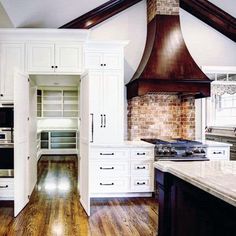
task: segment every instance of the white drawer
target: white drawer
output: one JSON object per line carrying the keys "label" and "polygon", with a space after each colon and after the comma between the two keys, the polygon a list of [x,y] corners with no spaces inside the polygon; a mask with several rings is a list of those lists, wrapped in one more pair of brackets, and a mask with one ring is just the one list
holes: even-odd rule
{"label": "white drawer", "polygon": [[97,178],[91,179],[90,185],[91,187],[90,192],[93,193],[106,193],[121,192],[125,192],[129,191],[129,185],[130,185],[129,181],[129,177],[125,177],[115,178],[111,177],[109,178]]}
{"label": "white drawer", "polygon": [[0,200],[13,200],[14,196],[14,179],[12,178],[1,178],[0,181]]}
{"label": "white drawer", "polygon": [[145,160],[141,160],[143,161],[132,161],[131,164],[131,175],[134,176],[149,176],[153,175],[153,162],[151,161]]}
{"label": "white drawer", "polygon": [[153,184],[154,182],[154,177],[150,176],[152,177],[140,177],[136,176],[138,177],[131,177],[131,191],[134,192],[153,192],[154,190]]}
{"label": "white drawer", "polygon": [[210,159],[223,159],[228,160],[229,158],[229,148],[212,147],[211,147],[209,148],[207,148],[207,157]]}
{"label": "white drawer", "polygon": [[140,149],[135,148],[137,149],[132,149],[131,152],[131,159],[153,159],[154,161],[154,147],[153,149],[139,148]]}
{"label": "white drawer", "polygon": [[130,162],[128,161],[119,162],[109,161],[102,161],[98,162],[96,161],[92,161],[91,164],[91,175],[95,177],[100,176],[98,177],[109,176],[125,176],[129,175]]}
{"label": "white drawer", "polygon": [[118,159],[128,159],[130,154],[128,149],[109,148],[108,148],[92,148],[91,153],[91,158],[94,159],[113,159],[117,160]]}

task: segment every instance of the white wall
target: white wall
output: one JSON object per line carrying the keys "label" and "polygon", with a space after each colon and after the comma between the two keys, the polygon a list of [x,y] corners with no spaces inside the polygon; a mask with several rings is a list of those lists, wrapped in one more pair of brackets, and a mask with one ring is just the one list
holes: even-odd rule
{"label": "white wall", "polygon": [[6,12],[3,7],[1,3],[0,4],[0,28],[12,28],[13,26],[13,25]]}
{"label": "white wall", "polygon": [[211,27],[199,20],[187,12],[181,9],[180,12],[181,23],[181,27],[185,41],[190,53],[196,62],[200,66],[236,66],[236,43],[231,40]]}
{"label": "white wall", "polygon": [[130,80],[134,73],[141,59],[145,45],[146,39],[147,22],[146,11],[146,2],[145,0],[113,17],[95,27],[91,31],[91,38],[101,40],[129,40],[129,44],[125,47],[125,81],[126,83]]}

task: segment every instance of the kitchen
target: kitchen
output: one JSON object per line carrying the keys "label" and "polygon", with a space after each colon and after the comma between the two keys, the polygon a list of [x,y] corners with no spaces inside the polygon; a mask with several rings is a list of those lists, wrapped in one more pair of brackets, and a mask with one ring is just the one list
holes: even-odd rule
{"label": "kitchen", "polygon": [[[99,41],[89,40],[89,32],[85,30],[70,30],[66,29],[54,30],[32,29],[2,30],[1,37],[7,49],[7,43],[11,42],[18,52],[20,65],[23,70],[15,74],[14,93],[14,113],[15,177],[15,202],[20,201],[15,214],[16,216],[27,203],[37,180],[37,161],[41,154],[78,154],[80,159],[79,168],[79,183],[80,201],[87,214],[93,217],[94,210],[90,212],[94,199],[113,197],[133,197],[142,198],[151,197],[154,190],[154,152],[167,155],[169,153],[175,154],[177,150],[187,154],[182,157],[229,159],[231,153],[230,143],[209,141],[185,144],[179,148],[179,144],[183,144],[182,140],[176,144],[176,140],[166,143],[160,143],[154,150],[154,145],[139,140],[145,138],[168,140],[179,138],[195,140],[202,140],[205,132],[205,125],[213,136],[212,127],[206,121],[204,110],[199,108],[203,107],[205,100],[193,99],[209,96],[211,82],[198,67],[188,52],[183,39],[177,17],[175,12],[173,19],[175,37],[163,38],[164,41],[178,40],[178,45],[182,52],[174,53],[176,47],[168,49],[172,53],[166,58],[161,58],[162,54],[144,50],[144,56],[151,55],[147,60],[141,60],[140,67],[127,87],[128,109],[128,115],[126,119],[126,103],[123,95],[124,85],[124,57],[126,48],[131,44],[126,41]],[[45,143],[51,147],[56,147],[66,140],[62,133],[64,127],[73,133],[69,140],[75,140],[74,134],[78,131],[76,144],[70,141],[68,146],[75,150],[62,149],[48,150],[42,147]],[[235,72],[233,67],[218,72],[216,68],[206,67],[204,73],[213,75],[218,81],[218,75],[224,74],[227,81],[233,81]],[[27,157],[27,145],[28,140],[33,143],[30,157],[31,165],[33,171],[25,172],[21,162],[16,156],[23,155]],[[147,50],[160,48],[157,52],[164,50],[163,43],[153,45],[152,36],[159,37],[155,33],[154,22],[152,18],[149,25],[152,30],[148,30]],[[156,65],[162,71],[153,71],[151,64],[156,61],[164,61],[165,68]],[[36,150],[37,144],[37,138],[28,138],[25,131],[27,125],[30,130],[29,134],[38,137],[39,150]],[[68,98],[78,96],[78,101],[70,104],[62,102]],[[80,119],[72,116],[66,117],[67,112],[78,112]],[[156,86],[155,82],[151,81],[154,77],[149,72],[156,74],[161,77],[156,77],[160,86]],[[170,74],[175,85],[171,87],[169,81],[164,81]],[[170,66],[175,59],[177,65],[175,73]],[[227,129],[231,139],[235,136],[234,130]],[[27,190],[22,194],[22,176],[26,180],[23,184]],[[178,81],[182,77],[187,77],[189,81]],[[87,71],[82,70],[83,65],[78,62],[84,62]],[[71,96],[74,87],[77,96]],[[70,121],[67,126],[64,122],[68,117]],[[151,13],[154,18],[162,17]],[[184,69],[185,63],[191,70]],[[157,24],[159,29],[167,28]],[[221,139],[227,135],[221,132]],[[54,117],[46,117],[54,112]],[[14,53],[10,61],[16,58]],[[184,55],[185,61],[178,55]],[[25,105],[29,99],[29,108]],[[127,134],[124,130],[127,122]],[[26,122],[29,116],[30,125]],[[11,54],[5,53],[9,59]],[[53,121],[47,123],[47,118]],[[21,149],[25,144],[26,150]],[[22,114],[22,107],[26,109]],[[69,111],[64,109],[69,106]],[[155,42],[161,42],[158,38]],[[64,91],[65,86],[69,87]],[[37,105],[38,119],[36,112]],[[4,72],[9,76],[9,72]]]}

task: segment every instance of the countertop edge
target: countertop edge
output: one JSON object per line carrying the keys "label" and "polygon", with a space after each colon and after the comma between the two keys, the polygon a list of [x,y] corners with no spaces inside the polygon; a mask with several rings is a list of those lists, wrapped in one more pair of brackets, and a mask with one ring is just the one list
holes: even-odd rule
{"label": "countertop edge", "polygon": [[202,182],[198,179],[194,177],[191,177],[187,175],[183,174],[178,171],[173,170],[173,168],[169,166],[164,167],[159,165],[157,162],[154,162],[153,166],[157,169],[163,172],[167,172],[174,175],[174,176],[178,177],[183,180],[191,184],[216,197],[236,207],[236,201],[231,197],[213,188],[205,183]]}

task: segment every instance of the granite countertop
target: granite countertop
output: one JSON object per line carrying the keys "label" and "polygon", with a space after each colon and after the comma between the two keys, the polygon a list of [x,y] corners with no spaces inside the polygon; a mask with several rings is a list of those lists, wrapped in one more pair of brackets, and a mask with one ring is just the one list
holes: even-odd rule
{"label": "granite countertop", "polygon": [[190,183],[195,186],[223,200],[236,207],[236,161],[219,161],[197,162],[180,162],[163,161],[159,162],[155,162],[154,165],[155,168],[164,172],[167,172],[176,176],[185,181]]}
{"label": "granite countertop", "polygon": [[110,144],[91,144],[92,147],[102,147],[111,148],[115,147],[119,148],[119,147],[123,148],[127,147],[127,148],[131,147],[144,148],[152,148],[153,146],[153,149],[155,145],[151,144],[147,142],[141,141],[123,141],[125,142]]}

